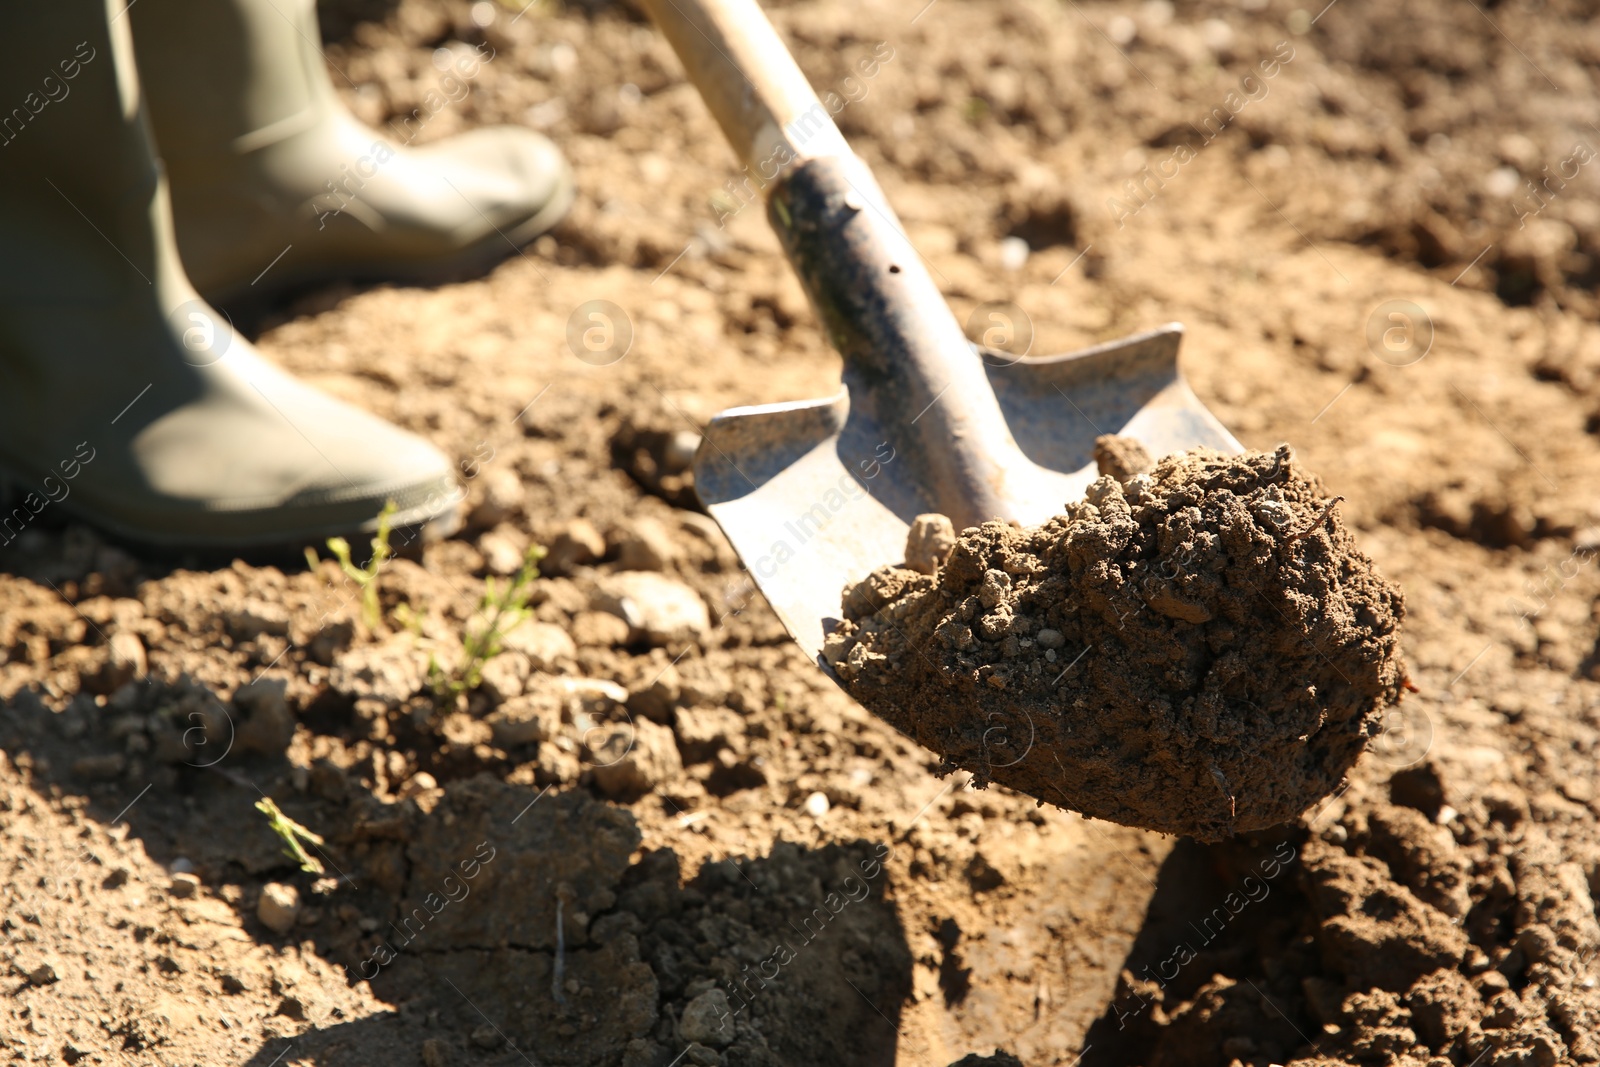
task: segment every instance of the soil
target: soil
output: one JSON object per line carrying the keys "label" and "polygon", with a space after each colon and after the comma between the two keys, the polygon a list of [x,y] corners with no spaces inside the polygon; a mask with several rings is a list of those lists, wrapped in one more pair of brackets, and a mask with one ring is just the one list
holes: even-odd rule
{"label": "soil", "polygon": [[[961,320],[994,300],[1026,313],[1035,354],[1071,350],[1178,319],[1187,325],[1183,368],[1200,399],[1251,448],[1287,442],[1343,501],[1338,515],[1408,601],[1402,639],[1413,684],[1333,796],[1288,826],[1208,845],[1088,819],[961,776],[851,700],[794,649],[694,496],[687,466],[702,421],[723,407],[830,395],[840,368],[757,209],[742,208],[730,153],[661,39],[629,10],[600,2],[502,11],[483,29],[465,1],[324,3],[336,85],[363,119],[381,126],[428,107],[419,141],[507,120],[544,128],[573,159],[581,193],[569,223],[480,279],[442,287],[323,288],[279,307],[258,329],[262,351],[294,373],[431,439],[461,462],[469,524],[383,569],[378,626],[363,622],[359,592],[332,566],[188,565],[138,557],[45,513],[0,551],[0,1047],[12,1062],[305,1065],[813,1063],[945,1067],[964,1058],[1029,1064],[1594,1064],[1600,830],[1597,826],[1600,342],[1593,147],[1600,22],[1589,4],[1510,0],[1473,12],[1456,4],[1104,3],[792,0],[769,8],[811,79],[850,101],[837,118],[868,160]],[[430,655],[449,663],[485,587],[514,570],[530,540],[551,548],[530,620],[472,698],[437,715],[423,694]],[[322,875],[300,871],[254,806],[263,793],[321,838]],[[597,300],[626,316],[626,352],[568,347]],[[469,87],[443,91],[435,49],[496,48]],[[891,46],[871,78],[857,64]]]}
{"label": "soil", "polygon": [[[823,652],[862,704],[984,785],[992,780],[1094,818],[1212,841],[1288,822],[1337,788],[1405,684],[1397,637],[1404,606],[1336,516],[1336,502],[1293,460],[1290,448],[1231,457],[1207,448],[1165,457],[1143,474],[1136,442],[1101,438],[1101,467],[1127,476],[1100,475],[1081,500],[1041,527],[1022,529],[996,520],[963,532],[934,575],[888,565],[843,594],[843,621]],[[906,552],[911,560],[923,539],[914,530]]]}

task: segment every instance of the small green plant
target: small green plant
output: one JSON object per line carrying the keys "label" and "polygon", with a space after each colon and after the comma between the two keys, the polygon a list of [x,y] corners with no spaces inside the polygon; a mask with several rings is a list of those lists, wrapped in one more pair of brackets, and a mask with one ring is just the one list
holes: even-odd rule
{"label": "small green plant", "polygon": [[487,578],[476,616],[482,621],[476,626],[469,625],[464,637],[461,661],[454,671],[446,671],[430,656],[428,681],[435,698],[442,702],[476,689],[481,684],[483,667],[503,650],[503,637],[532,614],[528,606],[534,582],[539,576],[538,561],[546,555],[545,548],[536,544],[527,549],[522,567],[503,587],[491,577]]}
{"label": "small green plant", "polygon": [[326,843],[322,837],[289,817],[279,809],[271,798],[264,797],[255,804],[256,809],[268,817],[271,829],[286,843],[284,854],[297,862],[301,871],[320,875],[326,872],[320,861],[305,851],[302,840],[318,845]]}
{"label": "small green plant", "polygon": [[[359,567],[354,564],[349,543],[344,537],[327,538],[326,544],[345,575],[357,585],[361,592],[363,620],[369,630],[376,630],[382,621],[382,616],[377,580],[382,567],[394,554],[388,542],[397,505],[390,499],[384,506],[377,519],[377,528],[371,541],[371,555],[365,567]],[[316,551],[308,546],[305,551],[308,565],[315,569],[318,562]]]}

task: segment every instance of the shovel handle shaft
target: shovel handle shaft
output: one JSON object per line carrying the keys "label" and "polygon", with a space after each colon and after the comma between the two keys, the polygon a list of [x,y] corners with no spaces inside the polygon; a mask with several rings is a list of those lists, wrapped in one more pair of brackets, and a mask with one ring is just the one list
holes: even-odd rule
{"label": "shovel handle shaft", "polygon": [[773,27],[754,0],[643,0],[643,5],[676,52],[741,161],[767,181],[796,161],[849,152],[841,135]]}
{"label": "shovel handle shaft", "polygon": [[906,452],[924,491],[923,509],[943,512],[961,529],[994,518],[1015,518],[1007,500],[1026,499],[1038,477],[1011,435],[982,366],[865,164],[855,157],[755,0],[643,0],[747,168],[753,169],[768,199],[768,216],[844,363],[852,408],[874,416],[896,450]]}

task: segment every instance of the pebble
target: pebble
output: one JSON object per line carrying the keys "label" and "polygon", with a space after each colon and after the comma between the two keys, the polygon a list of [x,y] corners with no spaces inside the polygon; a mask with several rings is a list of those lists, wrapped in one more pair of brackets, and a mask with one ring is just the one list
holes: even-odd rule
{"label": "pebble", "polygon": [[136,633],[124,629],[111,634],[108,644],[108,657],[106,671],[106,691],[114,691],[129,682],[145,677],[147,670],[147,660],[146,651],[142,641]]}
{"label": "pebble", "polygon": [[611,798],[637,797],[678,776],[683,768],[672,729],[641,718],[631,724],[602,731],[587,739],[594,782],[601,791]]}
{"label": "pebble", "polygon": [[472,510],[469,517],[469,525],[478,528],[489,529],[515,518],[520,511],[526,494],[522,481],[514,472],[503,467],[485,470],[481,476],[482,497]]}
{"label": "pebble", "polygon": [[684,1007],[679,1024],[679,1034],[684,1040],[718,1048],[727,1047],[735,1037],[731,1009],[726,995],[721,989],[712,989],[695,997]]}
{"label": "pebble", "polygon": [[677,556],[676,548],[665,525],[651,517],[641,516],[632,520],[628,526],[613,532],[613,541],[617,556],[617,565],[620,570],[661,571]]}
{"label": "pebble", "polygon": [[530,620],[522,623],[503,636],[502,645],[503,649],[519,652],[528,657],[534,669],[548,671],[562,661],[574,658],[577,653],[577,646],[571,636],[558,625]]}
{"label": "pebble", "polygon": [[25,976],[30,983],[36,986],[51,985],[59,980],[59,975],[53,966],[48,963],[41,963],[35,967],[25,971]]}
{"label": "pebble", "polygon": [[826,794],[816,790],[810,794],[804,802],[804,809],[809,816],[819,819],[828,813],[830,806],[830,802]]}
{"label": "pebble", "polygon": [[287,681],[281,678],[259,678],[237,688],[232,703],[245,714],[245,719],[238,727],[235,737],[235,747],[241,751],[253,751],[268,756],[280,756],[286,751],[293,738],[296,720],[286,701]]}
{"label": "pebble", "polygon": [[592,607],[616,615],[626,621],[649,643],[663,646],[702,638],[711,628],[709,612],[699,594],[682,582],[651,571],[623,571],[603,577],[592,600]]}
{"label": "pebble", "polygon": [[257,908],[257,918],[268,928],[279,934],[286,934],[294,927],[299,915],[299,892],[295,886],[279,883],[269,883],[262,889]]}
{"label": "pebble", "polygon": [[905,553],[907,567],[924,574],[934,574],[941,567],[956,543],[956,534],[951,520],[942,514],[930,513],[916,516],[909,526]]}
{"label": "pebble", "polygon": [[608,648],[627,644],[633,630],[626,621],[610,613],[586,610],[576,614],[572,620],[570,636],[577,646],[588,648]]}
{"label": "pebble", "polygon": [[507,747],[553,740],[560,729],[562,722],[562,701],[550,692],[536,691],[504,702],[486,718],[497,745]]}
{"label": "pebble", "polygon": [[638,684],[630,690],[627,705],[630,712],[664,723],[671,723],[673,716],[673,711],[681,696],[680,675],[673,664],[667,663],[655,677]]}
{"label": "pebble", "polygon": [[192,873],[174,873],[169,883],[169,893],[172,897],[180,899],[188,899],[197,895],[201,883],[199,877]]}
{"label": "pebble", "polygon": [[1026,240],[1016,236],[1010,236],[1000,241],[999,252],[1000,266],[1008,272],[1020,271],[1028,259],[1031,251]]}
{"label": "pebble", "polygon": [[399,796],[404,799],[426,793],[438,788],[437,780],[429,772],[420,771],[408,778],[399,791]]}
{"label": "pebble", "polygon": [[551,540],[546,557],[541,563],[541,570],[546,573],[558,575],[567,574],[577,567],[593,563],[604,555],[606,546],[604,538],[592,523],[584,519],[574,519],[564,525]]}
{"label": "pebble", "polygon": [[508,536],[499,532],[491,531],[478,538],[477,547],[484,557],[486,569],[493,574],[503,576],[515,575],[524,563],[524,550]]}
{"label": "pebble", "polygon": [[290,622],[289,613],[283,606],[251,598],[238,607],[227,611],[224,616],[224,622],[231,636],[237,641],[253,640],[262,635],[288,636]]}
{"label": "pebble", "polygon": [[560,691],[577,702],[582,709],[592,714],[600,715],[609,713],[614,708],[625,704],[628,698],[628,690],[619,684],[608,680],[578,677],[580,678],[560,678],[557,683]]}
{"label": "pebble", "polygon": [[428,653],[416,647],[411,636],[407,634],[379,645],[354,647],[338,657],[329,675],[328,685],[336,691],[358,697],[371,697],[393,704],[401,703],[417,692],[424,683],[428,664]]}
{"label": "pebble", "polygon": [[695,707],[679,709],[676,715],[674,727],[681,755],[689,762],[696,762],[712,758],[721,748],[731,748],[742,743],[745,727],[744,717],[724,707]]}

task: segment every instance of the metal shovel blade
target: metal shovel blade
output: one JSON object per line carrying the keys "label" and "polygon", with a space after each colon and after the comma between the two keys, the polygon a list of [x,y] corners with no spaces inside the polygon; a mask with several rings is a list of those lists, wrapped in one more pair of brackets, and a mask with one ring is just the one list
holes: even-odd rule
{"label": "metal shovel blade", "polygon": [[[931,487],[918,483],[917,466],[896,453],[890,433],[860,405],[852,411],[851,393],[864,387],[847,363],[842,392],[831,398],[731,409],[716,416],[708,426],[694,463],[696,493],[722,528],[794,639],[820,666],[823,640],[839,621],[842,590],[882,565],[903,562],[908,525],[916,515],[938,510]],[[1204,445],[1232,454],[1243,448],[1195,396],[1178,370],[1177,357],[1183,329],[1177,323],[1069,354],[1018,359],[1001,352],[976,348],[1011,434],[1040,477],[1027,481],[1046,488],[1029,499],[1002,498],[1012,517],[1028,525],[1042,523],[1080,496],[1097,475],[1092,456],[1094,438],[1106,432],[1134,437],[1155,457]]]}

